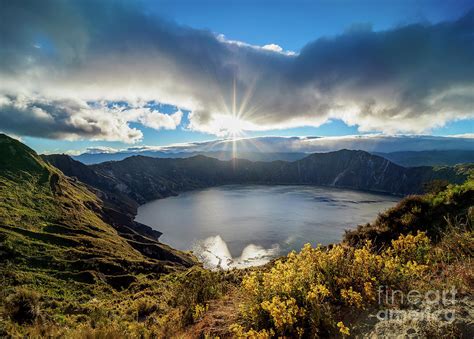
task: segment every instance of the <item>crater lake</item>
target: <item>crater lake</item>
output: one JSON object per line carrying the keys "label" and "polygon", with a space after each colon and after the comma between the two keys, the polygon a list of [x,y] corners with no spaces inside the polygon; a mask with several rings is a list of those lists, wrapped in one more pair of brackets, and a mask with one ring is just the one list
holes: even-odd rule
{"label": "crater lake", "polygon": [[136,221],[146,224],[163,233],[160,239],[163,243],[182,250],[191,250],[208,267],[232,268],[264,264],[275,257],[286,254],[292,250],[299,250],[306,243],[327,245],[341,240],[345,230],[354,228],[358,225],[373,221],[377,214],[395,205],[401,199],[394,196],[351,190],[310,186],[292,186],[280,185],[276,186],[256,185],[227,185],[182,193],[177,196],[152,201],[139,207]]}

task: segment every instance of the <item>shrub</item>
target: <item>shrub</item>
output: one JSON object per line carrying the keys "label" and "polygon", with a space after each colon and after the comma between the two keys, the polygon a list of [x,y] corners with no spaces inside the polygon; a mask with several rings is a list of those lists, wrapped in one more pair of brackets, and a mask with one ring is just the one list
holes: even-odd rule
{"label": "shrub", "polygon": [[88,326],[80,326],[67,335],[67,337],[75,339],[108,339],[123,338],[127,337],[127,333],[116,324],[112,323],[97,328],[93,328]]}
{"label": "shrub", "polygon": [[379,250],[389,246],[392,240],[396,240],[400,234],[406,235],[410,233],[416,234],[417,230],[425,232],[432,242],[436,243],[442,239],[445,233],[449,228],[449,223],[445,221],[446,216],[453,218],[458,218],[467,219],[470,223],[474,222],[474,208],[471,207],[474,200],[474,177],[472,177],[461,185],[448,185],[445,190],[419,196],[408,196],[403,199],[393,208],[379,215],[373,223],[359,226],[356,230],[347,231],[344,238],[347,243],[353,246],[359,247],[363,245],[366,240],[371,240]]}
{"label": "shrub", "polygon": [[5,311],[6,315],[10,317],[14,321],[20,324],[28,323],[32,323],[39,317],[40,313],[40,305],[39,301],[40,299],[39,295],[35,292],[30,290],[24,289],[18,289],[16,292],[8,297],[5,302]]}
{"label": "shrub", "polygon": [[350,334],[349,328],[347,326],[343,325],[345,324],[341,321],[337,323],[337,327],[339,328],[340,333],[344,336],[349,336]]}
{"label": "shrub", "polygon": [[245,331],[245,330],[242,326],[237,324],[234,324],[230,326],[230,330],[234,335],[235,337],[240,338],[262,339],[267,339],[273,337],[275,333],[274,333],[273,329],[268,331],[264,329],[260,331],[257,331],[252,329],[248,331]]}
{"label": "shrub", "polygon": [[195,322],[199,321],[208,309],[208,305],[196,304],[194,308],[193,319]]}
{"label": "shrub", "polygon": [[276,261],[273,267],[267,272],[252,272],[243,279],[242,285],[247,299],[242,306],[243,323],[248,325],[249,330],[245,332],[244,328],[235,327],[234,332],[245,336],[251,333],[261,335],[273,333],[279,336],[309,336],[313,337],[324,336],[349,335],[351,329],[343,323],[340,313],[341,305],[347,309],[363,309],[376,305],[376,286],[385,286],[404,290],[408,289],[412,280],[425,272],[428,255],[432,245],[425,233],[420,232],[416,235],[401,236],[392,242],[392,246],[381,253],[376,253],[369,240],[361,249],[341,244],[325,249],[319,247],[313,248],[308,244],[298,253],[292,252],[286,258]]}
{"label": "shrub", "polygon": [[446,189],[450,183],[446,180],[442,179],[436,179],[423,184],[423,189],[425,193],[429,193],[436,194]]}
{"label": "shrub", "polygon": [[139,300],[136,307],[137,319],[139,321],[144,321],[144,320],[158,309],[157,304],[153,300],[149,300],[145,298]]}
{"label": "shrub", "polygon": [[183,274],[179,275],[176,282],[174,294],[177,298],[173,301],[175,305],[184,309],[184,313],[182,318],[184,326],[193,322],[196,314],[196,309],[197,307],[200,318],[205,310],[201,310],[201,307],[205,307],[207,301],[218,298],[224,293],[226,286],[223,280],[222,272],[214,272],[198,267],[193,267]]}
{"label": "shrub", "polygon": [[410,234],[405,236],[400,235],[398,239],[392,241],[392,249],[389,250],[389,254],[398,257],[402,260],[406,262],[411,261],[415,261],[419,263],[425,263],[427,260],[428,253],[430,249],[430,241],[426,234],[422,232],[418,232],[416,236]]}

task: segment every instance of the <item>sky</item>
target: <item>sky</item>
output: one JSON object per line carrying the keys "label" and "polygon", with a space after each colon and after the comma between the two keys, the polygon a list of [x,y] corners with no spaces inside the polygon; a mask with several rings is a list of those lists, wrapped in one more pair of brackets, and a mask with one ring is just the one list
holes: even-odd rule
{"label": "sky", "polygon": [[162,146],[179,143],[199,142],[223,138],[289,136],[408,135],[474,135],[474,12],[469,1],[344,1],[340,0],[324,1],[94,1],[26,1],[2,2],[0,14],[0,116],[0,131],[20,138],[40,153],[81,152],[91,148],[125,148],[139,146]]}

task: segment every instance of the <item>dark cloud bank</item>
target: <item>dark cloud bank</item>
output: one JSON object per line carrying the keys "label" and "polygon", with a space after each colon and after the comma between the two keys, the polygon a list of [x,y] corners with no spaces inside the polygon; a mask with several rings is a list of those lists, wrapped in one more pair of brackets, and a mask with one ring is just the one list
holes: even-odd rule
{"label": "dark cloud bank", "polygon": [[[135,142],[142,137],[141,131],[130,127],[129,122],[138,122],[155,129],[176,127],[181,122],[181,112],[170,119],[145,105],[147,101],[154,100],[190,110],[188,128],[223,135],[227,127],[221,120],[233,113],[243,120],[242,127],[249,130],[260,130],[301,126],[317,126],[331,119],[340,119],[349,124],[358,124],[361,131],[381,131],[385,133],[422,133],[453,120],[474,118],[474,10],[455,21],[436,24],[416,24],[376,33],[367,28],[349,30],[338,36],[318,39],[304,46],[299,53],[294,55],[225,39],[211,32],[180,26],[149,14],[138,2],[94,1],[8,1],[3,3],[0,18],[0,33],[2,44],[0,51],[0,129],[13,134],[73,139],[82,138]],[[127,109],[111,106],[110,101],[127,101]]]}

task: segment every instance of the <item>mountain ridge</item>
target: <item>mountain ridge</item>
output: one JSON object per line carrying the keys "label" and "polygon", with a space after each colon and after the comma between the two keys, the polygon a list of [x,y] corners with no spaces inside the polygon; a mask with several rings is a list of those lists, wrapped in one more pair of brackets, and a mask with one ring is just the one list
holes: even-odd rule
{"label": "mountain ridge", "polygon": [[451,166],[466,163],[474,163],[474,151],[466,150],[458,150],[454,149],[452,150],[436,150],[414,151],[404,151],[385,153],[376,152],[372,154],[381,156],[395,163],[405,167],[428,166]]}
{"label": "mountain ridge", "polygon": [[[150,146],[137,146],[122,150],[114,150],[92,149],[80,155],[73,156],[74,159],[88,164],[104,162],[110,160],[122,160],[126,157],[136,154],[154,157],[187,157],[197,154],[201,154],[225,160],[230,160],[236,152],[238,157],[256,161],[287,160],[297,160],[309,154],[317,152],[328,152],[348,148],[354,150],[362,150],[373,154],[406,151],[424,151],[437,150],[450,151],[454,150],[469,151],[474,150],[474,139],[467,137],[413,136],[397,135],[393,136],[371,135],[353,135],[351,136],[327,137],[274,137],[270,136],[247,138],[240,138],[236,140],[226,139],[171,145],[158,147]],[[442,158],[440,163],[423,163],[418,165],[443,165]]]}
{"label": "mountain ridge", "polygon": [[[281,160],[290,162],[300,160],[313,153],[295,152],[244,152],[222,151],[213,151],[171,152],[148,150],[147,151],[104,153],[85,153],[75,156],[70,156],[75,160],[79,161],[87,165],[92,165],[110,161],[120,161],[133,156],[143,156],[155,158],[188,158],[199,155],[203,155],[207,157],[215,158],[222,161],[228,161],[234,158],[245,159],[255,162],[269,162]],[[408,167],[431,166],[452,166],[465,163],[474,163],[474,151],[459,149],[453,149],[451,150],[438,150],[406,151],[388,152],[366,151],[369,153],[383,157],[401,166]],[[314,152],[317,153],[328,153],[326,152]],[[349,149],[356,151],[360,149]]]}
{"label": "mountain ridge", "polygon": [[81,181],[110,193],[111,195],[126,196],[139,205],[155,199],[171,196],[190,190],[228,184],[304,184],[345,188],[400,195],[404,195],[423,192],[424,184],[434,180],[447,180],[454,183],[461,183],[468,177],[462,167],[442,167],[436,168],[427,166],[408,168],[398,165],[382,157],[363,151],[343,150],[332,152],[311,154],[302,159],[290,162],[279,160],[268,162],[259,161],[255,162],[245,159],[236,159],[224,161],[202,155],[198,155],[188,158],[153,158],[140,155],[135,155],[119,161],[112,161],[86,166],[75,161],[74,169],[63,160],[74,161],[66,156],[50,155],[44,157],[69,175],[78,177]]}

